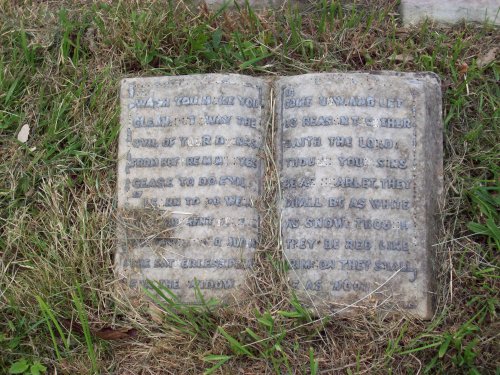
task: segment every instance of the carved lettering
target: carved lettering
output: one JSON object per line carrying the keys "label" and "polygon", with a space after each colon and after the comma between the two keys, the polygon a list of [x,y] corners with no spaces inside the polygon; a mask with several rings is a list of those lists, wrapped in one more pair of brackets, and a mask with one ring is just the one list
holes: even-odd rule
{"label": "carved lettering", "polygon": [[367,97],[358,97],[350,96],[352,97],[336,96],[331,96],[327,97],[321,96],[319,98],[319,106],[330,106],[334,105],[337,106],[352,106],[371,107],[375,107],[375,99],[369,96]]}
{"label": "carved lettering", "polygon": [[162,128],[172,126],[173,124],[171,120],[168,116],[158,116],[154,117],[136,116],[133,121],[134,128],[155,128],[157,127]]}
{"label": "carved lettering", "polygon": [[235,286],[235,279],[206,279],[204,280],[192,280],[188,281],[188,288],[193,288],[197,287],[202,290],[207,289],[233,289]]}
{"label": "carved lettering", "polygon": [[129,103],[129,109],[136,108],[160,108],[169,107],[170,105],[170,99],[166,98],[162,99],[158,99],[151,97],[147,98],[141,99],[136,99]]}
{"label": "carved lettering", "polygon": [[259,108],[260,106],[260,100],[256,98],[245,97],[237,96],[239,104],[244,107],[251,108]]}
{"label": "carved lettering", "polygon": [[310,239],[303,238],[299,238],[301,239],[286,239],[285,243],[286,245],[286,249],[299,249],[303,250],[308,249],[313,249],[316,244],[320,243],[320,241],[319,240],[308,238]]}
{"label": "carved lettering", "polygon": [[308,188],[312,186],[314,184],[315,178],[312,178],[304,177],[302,178],[286,178],[282,179],[282,187],[283,189],[304,188]]}
{"label": "carved lettering", "polygon": [[339,177],[334,184],[335,187],[348,188],[361,188],[366,189],[371,188],[375,188],[375,182],[378,180],[375,178],[368,178],[348,177]]}
{"label": "carved lettering", "polygon": [[385,128],[396,128],[400,129],[405,128],[411,128],[412,126],[410,119],[406,118],[381,118],[380,121],[380,127]]}
{"label": "carved lettering", "polygon": [[333,117],[331,116],[307,116],[302,118],[302,126],[306,127],[319,126],[329,126],[333,125]]}
{"label": "carved lettering", "polygon": [[319,137],[302,137],[300,138],[288,139],[284,140],[284,147],[287,148],[311,147],[321,147],[321,138]]}
{"label": "carved lettering", "polygon": [[304,227],[307,228],[317,228],[336,229],[349,228],[349,224],[345,217],[324,217],[317,218],[307,217],[305,218]]}
{"label": "carved lettering", "polygon": [[383,199],[382,199],[369,199],[370,204],[373,209],[391,209],[389,210],[398,209],[407,210],[411,208],[411,202],[408,200]]}
{"label": "carved lettering", "polygon": [[335,136],[333,137],[328,137],[330,147],[347,147],[351,148],[352,146],[352,137]]}
{"label": "carved lettering", "polygon": [[288,167],[299,167],[314,166],[316,163],[316,158],[314,157],[311,157],[307,158],[289,158],[285,159],[285,165]]}
{"label": "carved lettering", "polygon": [[295,208],[302,207],[322,207],[323,205],[321,202],[320,198],[300,197],[296,197],[294,198],[287,198],[285,202],[285,208],[289,208],[291,207]]}
{"label": "carved lettering", "polygon": [[286,99],[284,104],[286,109],[292,108],[309,107],[311,106],[313,97],[311,96],[306,96],[308,97],[292,98],[288,98]]}
{"label": "carved lettering", "polygon": [[359,137],[358,140],[358,144],[360,148],[373,149],[391,149],[395,147],[395,143],[390,139],[377,139],[369,137]]}
{"label": "carved lettering", "polygon": [[335,292],[339,291],[348,292],[352,291],[363,292],[369,292],[370,288],[368,282],[358,281],[352,281],[348,279],[343,279],[345,280],[334,280],[330,282],[332,286],[332,291],[336,291]]}
{"label": "carved lettering", "polygon": [[132,186],[137,189],[151,188],[155,188],[160,189],[173,187],[173,178],[168,177],[166,178],[161,177],[157,178],[143,178],[139,179],[139,178],[132,179]]}
{"label": "carved lettering", "polygon": [[257,122],[256,118],[244,117],[238,116],[236,117],[237,121],[237,125],[253,128],[257,128]]}

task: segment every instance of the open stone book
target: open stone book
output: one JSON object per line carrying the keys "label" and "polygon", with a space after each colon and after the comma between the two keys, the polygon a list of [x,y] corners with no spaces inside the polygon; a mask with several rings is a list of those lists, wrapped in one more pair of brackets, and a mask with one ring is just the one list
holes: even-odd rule
{"label": "open stone book", "polygon": [[[265,187],[273,178],[278,180],[274,203],[279,213],[275,233],[280,233],[279,248],[268,251],[282,251],[288,274],[288,284],[303,304],[322,315],[349,306],[375,307],[383,311],[403,310],[417,317],[430,318],[433,312],[433,246],[436,241],[438,204],[442,190],[442,140],[441,91],[439,79],[432,73],[371,72],[367,73],[322,73],[276,78],[262,78],[231,74],[214,74],[123,79],[121,85],[121,124],[118,171],[119,243],[115,259],[116,273],[129,289],[147,286],[146,279],[158,281],[188,303],[196,302],[195,291],[198,287],[205,297],[227,302],[250,298],[246,281],[253,268],[255,251],[259,248],[264,213],[258,207]],[[266,173],[267,164],[275,166],[276,173]],[[266,155],[274,155],[273,163],[266,163]]]}

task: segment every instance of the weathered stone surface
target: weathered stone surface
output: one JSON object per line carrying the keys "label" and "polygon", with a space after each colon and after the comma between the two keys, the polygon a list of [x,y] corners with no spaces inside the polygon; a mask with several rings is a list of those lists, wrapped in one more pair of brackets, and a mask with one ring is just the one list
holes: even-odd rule
{"label": "weathered stone surface", "polygon": [[[274,84],[278,150],[276,156],[280,171],[280,200],[282,241],[285,255],[290,265],[290,282],[300,299],[321,314],[349,305],[378,307],[379,311],[405,310],[424,319],[432,315],[432,247],[436,239],[435,216],[442,188],[442,141],[441,96],[439,79],[431,73],[383,73],[313,74],[278,79]],[[126,79],[122,81],[121,94],[122,105],[118,171],[119,245],[116,257],[116,272],[132,289],[144,284],[144,279],[158,280],[178,294],[184,302],[195,302],[194,284],[196,279],[205,296],[228,300],[240,297],[247,272],[251,272],[253,253],[258,240],[260,217],[255,207],[263,181],[261,155],[267,112],[271,106],[269,98],[270,86],[265,80],[253,77],[214,74],[210,75]]]}
{"label": "weathered stone surface", "polygon": [[205,296],[228,300],[240,297],[246,274],[251,267],[259,230],[259,216],[254,203],[259,197],[262,180],[262,161],[259,154],[262,147],[266,117],[264,104],[268,102],[268,89],[263,79],[234,75],[209,74],[172,77],[128,78],[123,80],[121,86],[121,124],[118,171],[119,244],[115,261],[115,268],[119,277],[133,288],[139,288],[148,279],[159,281],[177,293],[184,302],[195,302],[195,279]]}
{"label": "weathered stone surface", "polygon": [[378,306],[379,311],[404,310],[416,316],[428,319],[432,314],[433,285],[432,270],[433,248],[436,232],[435,216],[442,187],[442,131],[440,82],[436,75],[429,73],[389,73],[312,74],[283,78],[276,82],[276,112],[279,129],[277,158],[281,167],[281,215],[282,241],[285,255],[290,264],[289,276],[291,285],[301,300],[322,314],[354,303],[358,306]]}
{"label": "weathered stone surface", "polygon": [[500,25],[500,14],[498,13],[500,6],[500,0],[407,0],[401,0],[401,10],[404,24],[415,24],[427,18],[440,22],[451,23],[455,23],[462,20],[480,22],[487,20],[497,25]]}

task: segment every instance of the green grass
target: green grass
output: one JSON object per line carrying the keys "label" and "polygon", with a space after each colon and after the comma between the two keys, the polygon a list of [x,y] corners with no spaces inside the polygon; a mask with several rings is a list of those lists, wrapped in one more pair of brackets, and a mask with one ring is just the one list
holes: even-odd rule
{"label": "green grass", "polygon": [[[408,29],[401,26],[395,1],[320,1],[306,12],[290,6],[282,12],[267,11],[260,13],[245,6],[217,11],[166,2],[139,5],[126,1],[110,5],[101,1],[90,4],[0,1],[0,373],[7,373],[16,363],[19,369],[40,363],[51,373],[141,373],[204,373],[310,373],[498,373],[499,245],[499,157],[500,153],[499,96],[500,69],[497,60],[484,64],[481,59],[500,43],[500,32],[489,24],[440,27],[429,22]],[[441,243],[435,247],[439,258],[436,318],[428,322],[403,319],[380,321],[375,316],[343,317],[316,323],[292,297],[284,298],[281,289],[249,301],[247,311],[222,310],[205,300],[205,310],[183,307],[165,290],[154,306],[139,298],[117,299],[113,296],[112,254],[115,248],[114,231],[116,148],[119,127],[118,82],[122,77],[220,72],[234,72],[252,75],[286,75],[335,70],[340,71],[365,70],[434,71],[443,81],[445,136],[445,205],[442,210]],[[137,337],[126,340],[104,340],[93,334],[103,327],[137,329]],[[27,144],[16,141],[17,132],[27,123],[31,130]],[[262,250],[275,249],[276,243],[269,237]],[[267,255],[269,263],[280,264],[275,255]],[[82,330],[72,329],[67,321],[80,324]]]}

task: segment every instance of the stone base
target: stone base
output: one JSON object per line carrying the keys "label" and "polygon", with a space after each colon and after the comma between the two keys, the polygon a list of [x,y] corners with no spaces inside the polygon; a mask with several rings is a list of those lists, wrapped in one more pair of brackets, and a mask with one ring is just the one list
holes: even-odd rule
{"label": "stone base", "polygon": [[456,23],[463,20],[477,22],[491,22],[496,25],[500,25],[500,15],[499,11],[500,5],[500,0],[402,0],[401,3],[401,12],[404,24],[409,25],[415,24],[429,18],[437,22],[450,23]]}

